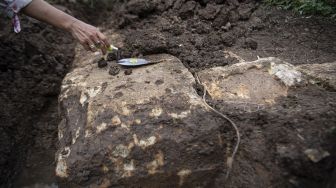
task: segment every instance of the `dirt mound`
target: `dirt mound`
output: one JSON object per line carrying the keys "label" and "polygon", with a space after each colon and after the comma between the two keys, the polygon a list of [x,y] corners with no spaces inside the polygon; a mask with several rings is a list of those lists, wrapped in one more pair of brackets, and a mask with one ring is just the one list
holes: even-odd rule
{"label": "dirt mound", "polygon": [[333,43],[336,39],[334,33],[336,29],[334,21],[317,17],[301,17],[290,12],[261,7],[259,1],[247,0],[231,0],[227,1],[213,0],[202,1],[178,0],[165,1],[161,0],[144,1],[138,0],[131,0],[126,2],[122,1],[113,2],[111,6],[112,12],[107,12],[101,25],[105,28],[118,29],[114,32],[125,34],[124,57],[146,55],[156,53],[169,53],[179,58],[189,68],[193,70],[237,63],[236,59],[227,57],[222,53],[224,49],[229,49],[250,61],[255,60],[259,57],[278,57],[294,64],[330,62],[335,59],[336,49]]}
{"label": "dirt mound", "polygon": [[[255,1],[239,1],[234,0],[226,1],[195,1],[175,0],[165,1],[161,0],[149,1],[133,0],[126,3],[115,3],[115,14],[106,17],[109,19],[103,24],[105,27],[120,28],[115,32],[121,32],[125,37],[123,52],[123,57],[138,56],[160,53],[168,53],[179,57],[188,68],[195,69],[199,69],[221,65],[226,65],[238,62],[236,59],[225,56],[222,50],[226,48],[234,45],[237,39],[244,36],[250,26],[245,24],[259,4]],[[249,48],[252,46],[248,45],[245,47]],[[262,27],[261,24],[256,27]]]}

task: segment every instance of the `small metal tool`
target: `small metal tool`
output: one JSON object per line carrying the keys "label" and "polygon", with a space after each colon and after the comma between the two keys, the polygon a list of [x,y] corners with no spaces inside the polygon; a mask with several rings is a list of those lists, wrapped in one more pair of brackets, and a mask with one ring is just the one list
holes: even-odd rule
{"label": "small metal tool", "polygon": [[152,64],[162,62],[167,60],[165,59],[154,61],[149,61],[145,59],[137,58],[127,58],[125,59],[120,59],[117,63],[124,66],[139,66],[148,64]]}
{"label": "small metal tool", "polygon": [[[117,64],[125,66],[139,66],[148,64],[152,64],[162,62],[167,60],[165,59],[153,61],[149,61],[145,59],[139,58],[130,58],[120,59],[121,57],[121,50],[118,48],[112,45],[110,45],[110,47],[106,50],[111,53],[115,52]],[[105,59],[107,59],[106,57]]]}

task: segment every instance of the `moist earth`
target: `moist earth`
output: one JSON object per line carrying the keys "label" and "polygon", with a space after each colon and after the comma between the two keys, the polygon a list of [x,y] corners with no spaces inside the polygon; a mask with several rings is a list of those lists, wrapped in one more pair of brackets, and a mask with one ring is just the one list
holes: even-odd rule
{"label": "moist earth", "polygon": [[129,1],[125,3],[113,3],[115,10],[109,16],[105,16],[108,20],[102,20],[104,28],[113,28],[114,32],[121,33],[125,36],[123,50],[123,57],[138,56],[159,53],[167,53],[178,57],[192,71],[217,66],[227,65],[237,63],[237,59],[227,56],[223,51],[231,51],[249,61],[255,60],[259,57],[266,57],[275,56],[293,64],[316,63],[324,63],[334,61],[336,50],[335,42],[336,38],[334,34],[336,27],[335,20],[331,19],[312,16],[301,16],[294,13],[260,5],[260,1],[245,0],[239,1],[235,0],[225,1],[193,1],[179,0],[162,1],[158,0],[144,3],[144,1]]}
{"label": "moist earth", "polygon": [[13,178],[21,172],[27,158],[27,154],[33,151],[38,153],[44,151],[45,155],[34,161],[45,160],[48,165],[53,166],[53,154],[48,153],[49,149],[55,151],[55,137],[57,134],[57,123],[52,123],[57,121],[57,114],[48,119],[43,122],[43,117],[49,114],[46,110],[52,105],[56,110],[57,99],[60,89],[60,85],[62,80],[69,68],[73,59],[75,46],[71,37],[60,31],[34,20],[22,17],[21,21],[22,27],[22,32],[18,34],[13,33],[11,26],[1,18],[0,45],[0,102],[1,106],[0,111],[0,176],[0,186],[11,186],[18,180]]}
{"label": "moist earth", "polygon": [[[192,73],[217,66],[223,66],[238,63],[241,57],[246,60],[254,60],[260,57],[276,56],[293,64],[327,63],[335,61],[336,55],[336,25],[335,20],[313,16],[301,16],[290,12],[262,6],[259,1],[245,0],[231,0],[225,1],[217,0],[187,1],[183,0],[155,1],[131,0],[129,1],[116,1],[105,6],[108,11],[97,12],[86,6],[77,6],[77,4],[65,3],[70,8],[77,11],[80,16],[102,27],[103,31],[117,33],[125,37],[122,43],[123,57],[140,56],[159,53],[167,53],[178,57]],[[268,180],[264,187],[320,187],[326,185],[335,167],[335,89],[314,85],[310,85],[291,92],[288,97],[279,98],[276,106],[270,109],[263,108],[253,112],[247,112],[243,105],[234,106],[217,100],[208,99],[212,106],[233,118],[237,123],[242,133],[242,142],[233,171],[228,187],[254,187],[245,183],[253,179],[258,182],[258,177],[249,175],[252,170],[246,165],[252,163],[258,174]],[[57,120],[40,117],[46,113],[50,105],[55,105],[63,77],[68,71],[74,55],[74,44],[70,36],[34,20],[23,19],[23,31],[19,35],[13,34],[10,27],[1,20],[1,28],[7,28],[0,32],[0,52],[1,56],[0,67],[1,106],[0,179],[0,185],[12,185],[14,175],[20,173],[27,157],[27,151],[41,138],[33,139],[35,135],[42,134],[43,130],[36,128],[35,124],[40,118],[46,124]],[[304,153],[303,148],[322,148],[331,155],[316,163],[310,161]],[[57,130],[55,125],[48,136],[54,135]],[[234,132],[229,131],[227,137],[234,139]],[[103,8],[102,2],[96,2],[95,6]],[[234,56],[228,52],[233,52],[239,56]],[[274,172],[273,176],[265,172]],[[50,156],[49,161],[55,161]]]}

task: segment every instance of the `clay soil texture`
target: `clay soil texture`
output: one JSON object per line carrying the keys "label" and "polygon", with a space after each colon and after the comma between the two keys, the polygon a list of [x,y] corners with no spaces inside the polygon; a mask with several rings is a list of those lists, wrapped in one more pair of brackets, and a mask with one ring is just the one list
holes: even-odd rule
{"label": "clay soil texture", "polygon": [[[295,65],[307,63],[324,63],[336,60],[336,22],[327,18],[301,16],[293,13],[263,6],[259,1],[245,0],[202,0],[198,1],[176,0],[137,0],[121,1],[114,1],[114,3],[88,21],[102,27],[105,31],[112,30],[126,37],[122,49],[122,57],[139,57],[150,54],[167,53],[178,57],[191,72],[195,73],[199,70],[238,63],[238,59],[227,55],[226,51],[231,51],[247,60],[253,60],[259,57],[278,57]],[[327,185],[335,168],[336,154],[336,90],[315,85],[296,89],[285,98],[280,98],[273,107],[247,107],[243,105],[234,105],[208,99],[211,105],[233,119],[241,129],[242,141],[229,181],[224,182],[224,174],[219,174],[215,181],[219,188],[224,184],[228,187],[323,187]],[[45,143],[50,145],[49,155],[55,151],[54,143],[57,138],[57,118],[55,112],[61,80],[68,70],[73,58],[74,44],[70,36],[66,36],[61,32],[38,22],[30,20],[23,20],[23,33],[18,35],[12,34],[10,26],[0,32],[0,102],[1,106],[0,111],[0,185],[12,186],[15,180],[13,175],[25,172],[24,168],[31,168],[31,151],[40,155],[47,147],[40,147]],[[311,161],[304,152],[308,147],[328,151],[330,155],[317,162]],[[232,149],[235,139],[235,132],[225,126],[226,138],[232,140],[228,147]],[[54,167],[52,154],[46,163]],[[98,14],[88,7],[88,12]],[[1,29],[6,25],[0,23]],[[97,7],[104,7],[98,3]],[[71,5],[74,10],[77,6]]]}
{"label": "clay soil texture", "polygon": [[[195,73],[203,69],[218,66],[224,66],[236,63],[241,59],[226,54],[228,50],[246,60],[255,60],[259,57],[278,57],[294,65],[316,63],[326,63],[335,61],[336,53],[336,20],[314,16],[303,16],[290,12],[263,5],[260,1],[238,0],[223,1],[217,0],[189,1],[185,0],[155,1],[140,1],[133,0],[114,4],[118,11],[114,11],[113,16],[108,16],[103,25],[125,36],[123,51],[123,57],[140,56],[158,53],[167,53],[177,56],[191,72]],[[218,177],[218,187],[224,184],[228,187],[325,187],[331,180],[335,162],[336,143],[335,138],[336,112],[335,108],[336,96],[335,90],[314,85],[310,85],[290,91],[288,97],[278,99],[273,107],[252,107],[244,104],[234,105],[208,99],[215,108],[230,116],[236,121],[242,132],[242,143],[233,172],[231,179],[227,182],[222,181],[223,177]],[[331,154],[319,162],[312,162],[305,151],[310,148],[316,148],[321,156],[325,149]],[[231,138],[234,144],[234,131],[228,131],[228,139]]]}
{"label": "clay soil texture", "polygon": [[28,185],[34,181],[38,182],[40,176],[45,174],[46,179],[52,181],[54,170],[54,155],[56,148],[58,119],[57,108],[57,99],[60,89],[61,83],[71,64],[74,54],[74,42],[70,35],[64,35],[64,33],[51,27],[31,19],[21,17],[22,32],[18,34],[14,33],[9,21],[1,19],[0,24],[1,29],[0,34],[0,105],[0,187],[21,187],[18,176],[22,176],[23,185]]}

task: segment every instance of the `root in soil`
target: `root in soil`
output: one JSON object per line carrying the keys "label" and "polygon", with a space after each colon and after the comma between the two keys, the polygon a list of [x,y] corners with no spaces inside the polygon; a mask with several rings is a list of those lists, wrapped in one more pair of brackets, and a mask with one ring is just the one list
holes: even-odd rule
{"label": "root in soil", "polygon": [[197,74],[195,74],[196,79],[197,83],[203,86],[203,95],[202,100],[203,98],[203,103],[210,109],[217,114],[230,123],[234,129],[236,133],[236,139],[237,137],[236,143],[231,156],[227,158],[227,162],[226,163],[228,168],[226,173],[225,180],[227,180],[229,176],[232,169],[233,164],[235,156],[239,148],[241,137],[240,139],[240,134],[239,129],[233,120],[232,120],[227,116],[215,109],[208,104],[206,100],[206,94],[207,92],[206,87],[200,80]]}

